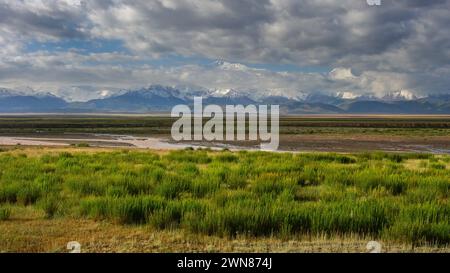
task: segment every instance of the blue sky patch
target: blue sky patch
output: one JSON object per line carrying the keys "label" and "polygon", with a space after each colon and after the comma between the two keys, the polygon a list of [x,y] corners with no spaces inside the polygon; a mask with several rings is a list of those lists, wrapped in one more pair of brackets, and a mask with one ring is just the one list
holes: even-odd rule
{"label": "blue sky patch", "polygon": [[91,40],[79,39],[63,39],[58,41],[49,41],[43,42],[35,41],[31,41],[26,44],[25,50],[30,53],[39,51],[58,52],[64,52],[74,50],[82,54],[99,53],[110,53],[114,52],[127,53],[128,51],[121,40],[117,40],[95,39]]}

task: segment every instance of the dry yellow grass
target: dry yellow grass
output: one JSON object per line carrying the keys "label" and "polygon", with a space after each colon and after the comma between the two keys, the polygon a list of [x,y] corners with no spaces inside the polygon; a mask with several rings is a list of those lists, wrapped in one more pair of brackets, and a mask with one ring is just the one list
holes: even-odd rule
{"label": "dry yellow grass", "polygon": [[111,148],[109,147],[74,147],[66,146],[68,147],[52,146],[0,146],[1,149],[13,155],[24,154],[31,157],[41,156],[44,154],[56,155],[62,152],[77,153],[94,154],[100,152],[115,152],[123,150],[143,151],[147,150],[161,155],[166,154],[171,150],[163,150],[145,149],[130,147]]}
{"label": "dry yellow grass", "polygon": [[[192,234],[179,230],[156,230],[148,226],[119,225],[109,222],[67,218],[46,219],[41,211],[28,207],[16,207],[10,220],[0,222],[0,252],[68,252],[66,246],[69,241],[78,241],[81,245],[82,252],[216,252],[298,252],[302,253],[319,252],[341,252],[345,253],[360,252],[366,252],[366,244],[372,238],[344,237],[323,238],[321,237],[302,237],[290,238],[285,240],[271,237],[255,238],[248,237],[228,238]],[[421,247],[412,249],[410,245],[400,245],[393,242],[381,242],[383,246],[382,252],[450,252],[450,248]]]}
{"label": "dry yellow grass", "polygon": [[408,159],[410,160],[406,160],[403,164],[404,167],[410,170],[422,171],[426,170],[425,168],[420,166],[421,162],[425,161],[421,159]]}

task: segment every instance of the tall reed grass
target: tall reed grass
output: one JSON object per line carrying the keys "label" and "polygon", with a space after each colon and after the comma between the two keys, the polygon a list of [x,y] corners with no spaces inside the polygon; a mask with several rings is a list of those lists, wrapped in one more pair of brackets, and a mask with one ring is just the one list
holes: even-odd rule
{"label": "tall reed grass", "polygon": [[304,154],[194,150],[175,151],[160,155],[155,153],[123,150],[113,152],[44,154],[39,156],[15,155],[6,151],[0,154],[0,219],[7,219],[10,214],[9,206],[14,205],[35,206],[45,212],[46,217],[66,216],[108,220],[123,224],[146,224],[162,229],[182,228],[191,232],[233,237],[239,234],[253,236],[289,236],[303,234],[333,236],[347,234],[353,234],[410,243],[414,245],[427,244],[445,245],[450,244],[450,156],[438,156],[419,154],[368,153],[345,155],[329,153],[308,153]]}

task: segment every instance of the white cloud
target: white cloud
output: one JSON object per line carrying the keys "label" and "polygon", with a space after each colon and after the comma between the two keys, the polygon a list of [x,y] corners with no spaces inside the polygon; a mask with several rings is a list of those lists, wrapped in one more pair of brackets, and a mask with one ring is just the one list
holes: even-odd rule
{"label": "white cloud", "polygon": [[338,67],[340,68],[336,68],[331,71],[330,72],[330,78],[334,80],[351,80],[357,78],[353,74],[350,68],[346,68]]}
{"label": "white cloud", "polygon": [[[344,91],[353,94],[375,93],[379,96],[395,91],[408,90],[416,95],[437,92],[449,92],[450,50],[450,20],[448,16],[450,0],[422,1],[384,1],[382,7],[368,7],[364,1],[350,0],[339,1],[285,0],[208,0],[174,1],[168,0],[106,1],[102,0],[84,1],[72,0],[58,1],[48,0],[30,1],[0,0],[0,86],[29,85],[37,89],[49,89],[75,99],[84,99],[101,96],[104,90],[114,92],[118,89],[156,83],[171,85],[188,85],[222,89],[235,88],[295,96],[304,92],[329,92]],[[124,43],[129,53],[89,53],[43,51],[31,53],[26,51],[26,45],[30,42],[60,41],[64,39],[114,39]],[[224,58],[229,61],[217,67],[185,63],[162,67],[149,65],[151,59],[174,55],[215,59]],[[276,72],[265,69],[257,69],[241,64],[257,63],[292,64],[299,66],[316,66],[335,68],[329,73]]]}

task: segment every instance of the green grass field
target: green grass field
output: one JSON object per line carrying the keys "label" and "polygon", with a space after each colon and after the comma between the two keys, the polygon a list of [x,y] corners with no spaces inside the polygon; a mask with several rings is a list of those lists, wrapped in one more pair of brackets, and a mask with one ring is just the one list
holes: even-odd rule
{"label": "green grass field", "polygon": [[[450,156],[418,154],[361,153],[357,154],[240,152],[197,150],[185,150],[169,152],[118,150],[94,150],[89,148],[53,150],[44,149],[18,150],[5,149],[0,154],[0,226],[19,217],[24,207],[39,212],[49,221],[64,219],[94,220],[120,226],[147,226],[160,231],[179,230],[195,236],[215,236],[229,240],[236,238],[274,238],[290,240],[299,236],[321,236],[326,238],[353,237],[371,238],[415,247],[425,245],[447,249],[450,243]],[[0,246],[5,238],[0,235]]]}

